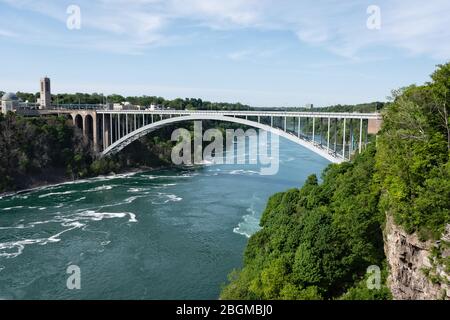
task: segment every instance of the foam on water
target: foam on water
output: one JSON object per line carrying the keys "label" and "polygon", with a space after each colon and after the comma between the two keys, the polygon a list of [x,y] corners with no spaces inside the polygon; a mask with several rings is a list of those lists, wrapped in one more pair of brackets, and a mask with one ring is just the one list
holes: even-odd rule
{"label": "foam on water", "polygon": [[238,169],[240,170],[233,170],[228,173],[231,175],[258,175],[261,173],[256,171],[250,170]]}
{"label": "foam on water", "polygon": [[134,188],[130,188],[126,191],[129,193],[140,193],[145,192],[151,189],[143,187],[132,187]]}
{"label": "foam on water", "polygon": [[152,204],[159,205],[166,204],[170,202],[178,202],[183,200],[183,198],[178,196],[174,194],[169,194],[158,192],[157,195],[158,200],[162,200],[162,202],[156,201],[151,201]]}
{"label": "foam on water", "polygon": [[65,195],[72,194],[76,192],[74,191],[66,191],[64,192],[53,192],[37,196],[39,197],[37,198],[44,198],[52,196]]}
{"label": "foam on water", "polygon": [[137,222],[136,216],[134,213],[128,212],[121,212],[117,213],[107,212],[98,212],[91,210],[86,210],[88,211],[84,211],[77,214],[80,217],[84,217],[89,218],[93,221],[100,221],[104,219],[121,218],[125,218],[123,217],[129,216],[129,222]]}
{"label": "foam on water", "polygon": [[[100,176],[92,178],[69,181],[52,185],[48,185],[22,190],[21,191],[0,196],[0,200],[11,198],[12,200],[17,198],[22,199],[28,199],[30,193],[42,191],[48,191],[57,190],[62,188],[66,186],[82,184],[103,181],[108,181],[116,179],[125,179],[134,176],[140,172],[133,172],[129,173],[119,174],[114,174],[106,176]],[[77,191],[67,191],[65,192],[57,192],[46,194],[39,196],[41,198],[49,197],[53,195],[64,195],[74,193]]]}
{"label": "foam on water", "polygon": [[[110,208],[130,204],[140,198],[148,196],[150,188],[142,187],[137,188],[129,188],[127,192],[137,193],[138,195],[124,199],[115,203],[99,206],[95,208],[78,210],[73,213],[69,214],[62,212],[52,213],[50,218],[37,221],[30,221],[27,217],[28,223],[18,223],[8,226],[1,226],[0,230],[15,229],[19,232],[24,229],[28,229],[47,224],[52,225],[52,227],[39,228],[34,233],[37,237],[30,238],[26,234],[21,240],[19,235],[19,240],[0,242],[0,258],[12,259],[22,254],[26,247],[32,245],[44,245],[62,241],[62,236],[66,233],[76,229],[84,230],[85,227],[94,222],[99,222],[108,219],[119,219],[128,218],[128,223],[137,223],[138,221],[135,214],[131,212],[111,212],[114,210],[105,210],[109,212],[100,212],[105,208]],[[80,191],[63,189],[72,184],[91,184],[100,181],[110,181],[116,179],[121,179],[133,176],[137,173],[100,177],[92,179],[69,182],[57,185],[37,188],[28,192],[27,195],[17,194],[6,198],[21,200],[26,200],[34,193],[36,198],[43,199],[73,194]],[[118,185],[104,184],[93,188],[85,188],[86,192],[109,191]],[[156,197],[164,197],[164,203],[183,200],[174,194],[165,194],[159,193]],[[188,178],[194,176],[191,174],[185,174],[181,176],[147,176],[146,179],[184,178]],[[21,205],[19,206],[11,206],[0,210],[4,211],[11,211],[26,208]],[[55,229],[54,225],[59,226],[59,231],[47,237],[46,230]],[[63,208],[66,203],[62,200],[49,207],[53,208]],[[70,203],[79,202],[86,200],[86,195],[70,201]],[[28,207],[28,209],[36,209],[42,212],[49,208],[44,206],[38,207]],[[157,187],[164,187],[175,186],[175,183],[165,183]],[[111,241],[102,241],[101,245],[106,246]]]}
{"label": "foam on water", "polygon": [[238,226],[233,229],[233,232],[238,234],[243,235],[249,238],[255,233],[261,229],[259,225],[259,218],[257,217],[257,213],[251,208],[247,208],[247,210],[246,210],[249,214],[243,216],[244,221],[239,223]]}
{"label": "foam on water", "polygon": [[14,258],[20,255],[23,251],[26,245],[37,244],[41,244],[46,243],[47,240],[48,242],[48,238],[44,238],[40,239],[27,239],[18,241],[14,241],[10,242],[0,243],[0,257],[8,258]]}
{"label": "foam on water", "polygon": [[42,221],[34,221],[27,224],[22,223],[12,226],[4,226],[0,227],[0,230],[15,229],[24,229],[33,228],[39,225],[50,224],[59,224],[64,229],[48,237],[29,239],[23,239],[16,241],[11,241],[0,243],[0,258],[14,258],[22,254],[26,246],[35,244],[44,245],[61,241],[61,235],[72,230],[79,229],[83,229],[91,222],[96,222],[108,219],[122,219],[128,217],[128,222],[133,223],[138,222],[134,213],[130,212],[102,212],[94,210],[79,210],[72,214],[64,215],[60,212],[55,213],[54,217],[50,219]]}
{"label": "foam on water", "polygon": [[99,186],[88,190],[85,192],[93,192],[102,191],[111,190],[115,187],[117,186],[115,185],[101,185],[103,186]]}
{"label": "foam on water", "polygon": [[13,206],[15,207],[11,207],[3,208],[2,211],[10,211],[16,209],[21,209],[25,207],[23,206]]}

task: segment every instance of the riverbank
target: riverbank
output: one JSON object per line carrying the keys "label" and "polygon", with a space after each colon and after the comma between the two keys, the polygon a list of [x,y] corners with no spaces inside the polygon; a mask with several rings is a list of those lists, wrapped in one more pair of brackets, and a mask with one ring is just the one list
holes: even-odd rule
{"label": "riverbank", "polygon": [[0,200],[5,197],[13,195],[18,194],[29,192],[45,187],[49,187],[58,185],[66,183],[70,183],[90,179],[102,177],[112,177],[118,175],[131,174],[135,174],[144,172],[148,172],[171,168],[171,166],[156,166],[152,167],[146,166],[139,166],[124,169],[117,172],[112,172],[106,175],[102,175],[92,176],[80,179],[73,179],[64,174],[64,170],[59,168],[55,168],[47,170],[37,175],[31,176],[27,178],[28,183],[22,187],[19,187],[18,189],[10,191],[0,192]]}

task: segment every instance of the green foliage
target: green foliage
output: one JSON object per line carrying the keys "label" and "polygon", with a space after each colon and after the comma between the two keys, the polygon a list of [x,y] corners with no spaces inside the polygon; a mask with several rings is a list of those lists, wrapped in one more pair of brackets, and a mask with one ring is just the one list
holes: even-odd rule
{"label": "green foliage", "polygon": [[[149,96],[133,96],[125,97],[120,95],[114,94],[105,97],[103,94],[93,93],[92,94],[82,93],[68,94],[61,94],[53,95],[52,99],[55,104],[103,104],[107,102],[110,103],[121,103],[126,101],[136,105],[145,106],[149,106],[152,104],[158,105],[163,107],[178,110],[182,110],[186,109],[191,110],[249,110],[254,109],[249,106],[238,103],[218,103],[206,101],[202,101],[201,99],[188,98],[182,99],[178,98],[173,100],[167,100],[161,97]],[[38,96],[37,95],[22,93],[18,93],[19,98],[25,101],[35,102]]]}
{"label": "green foliage", "polygon": [[[11,113],[0,115],[0,191],[11,190],[19,188],[27,187],[30,179],[33,175],[42,174],[47,168],[61,168],[73,161],[75,148],[81,152],[86,152],[89,148],[66,122],[65,118],[60,117],[40,118],[24,118]],[[51,172],[47,175],[55,174]]]}
{"label": "green foliage", "polygon": [[433,238],[439,238],[446,223],[450,222],[450,167],[449,163],[450,137],[449,116],[450,64],[440,67],[432,76],[432,82],[420,87],[412,86],[396,92],[394,102],[385,110],[383,130],[378,140],[377,169],[382,187],[385,191],[381,202],[383,209],[393,214],[396,222],[401,225],[409,232],[419,232],[422,239]]}
{"label": "green foliage", "polygon": [[319,185],[317,177],[311,175],[300,190],[294,189],[271,196],[261,219],[262,230],[251,237],[244,255],[244,268],[230,277],[230,283],[224,288],[221,297],[225,299],[329,299],[338,298],[363,277],[368,266],[375,264],[381,265],[384,259],[381,226],[384,217],[377,209],[380,190],[373,181],[375,148],[372,144],[367,151],[356,158],[354,162],[329,166],[323,175],[323,183]]}

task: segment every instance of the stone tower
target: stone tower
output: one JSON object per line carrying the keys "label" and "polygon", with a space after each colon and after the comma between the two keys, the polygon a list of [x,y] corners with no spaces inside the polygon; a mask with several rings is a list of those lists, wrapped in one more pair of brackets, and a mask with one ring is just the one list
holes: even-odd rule
{"label": "stone tower", "polygon": [[40,109],[46,109],[51,107],[51,94],[50,83],[50,79],[46,77],[45,77],[40,80]]}

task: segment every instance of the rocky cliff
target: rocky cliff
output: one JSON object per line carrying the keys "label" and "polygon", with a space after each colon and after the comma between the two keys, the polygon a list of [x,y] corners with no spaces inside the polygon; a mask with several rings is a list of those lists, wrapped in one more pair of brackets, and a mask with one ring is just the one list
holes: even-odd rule
{"label": "rocky cliff", "polygon": [[385,239],[385,251],[390,271],[388,282],[390,288],[394,299],[404,300],[407,299],[422,300],[439,299],[450,299],[450,278],[449,274],[445,272],[445,267],[442,261],[450,256],[450,225],[448,225],[440,241],[435,242],[429,241],[424,242],[419,240],[416,234],[408,234],[400,227],[395,224],[390,216],[388,216],[384,235]]}

